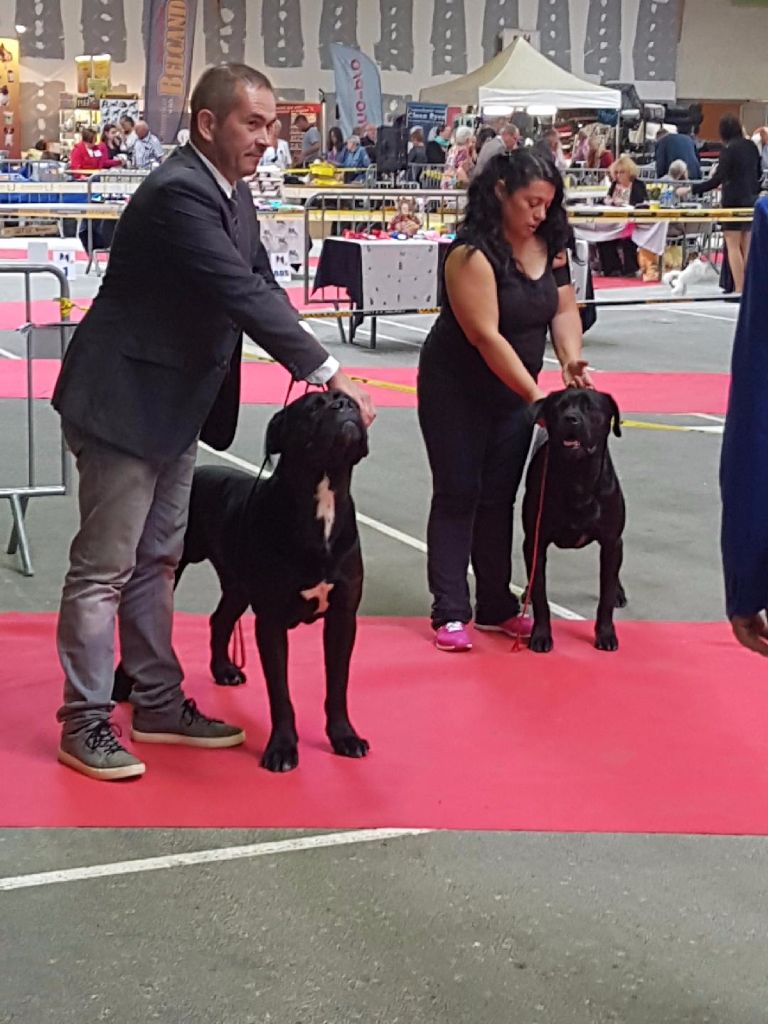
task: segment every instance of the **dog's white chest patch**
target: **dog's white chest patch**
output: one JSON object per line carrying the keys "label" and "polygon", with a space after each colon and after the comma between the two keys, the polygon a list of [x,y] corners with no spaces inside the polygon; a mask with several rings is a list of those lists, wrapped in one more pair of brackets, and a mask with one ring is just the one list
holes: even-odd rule
{"label": "dog's white chest patch", "polygon": [[324,614],[329,609],[329,595],[335,584],[321,581],[314,587],[300,592],[301,596],[307,600],[317,599],[318,603],[317,614]]}
{"label": "dog's white chest patch", "polygon": [[324,538],[327,543],[329,540],[335,520],[335,496],[334,492],[330,487],[330,482],[327,475],[322,478],[315,492],[316,508],[316,518],[324,522]]}

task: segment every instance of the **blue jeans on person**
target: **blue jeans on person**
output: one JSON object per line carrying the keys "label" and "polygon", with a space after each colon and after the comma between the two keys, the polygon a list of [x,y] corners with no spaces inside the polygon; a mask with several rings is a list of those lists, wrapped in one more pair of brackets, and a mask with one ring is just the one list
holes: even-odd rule
{"label": "blue jeans on person", "polygon": [[475,394],[468,383],[434,371],[421,370],[418,383],[418,415],[433,477],[433,491],[427,535],[428,584],[433,597],[431,620],[435,629],[450,621],[470,622],[472,615],[467,576],[470,558],[476,579],[476,621],[485,625],[498,624],[520,612],[519,600],[510,592],[512,537],[514,504],[530,445],[533,425],[526,403],[510,394],[508,403],[498,406],[485,400],[481,388]]}

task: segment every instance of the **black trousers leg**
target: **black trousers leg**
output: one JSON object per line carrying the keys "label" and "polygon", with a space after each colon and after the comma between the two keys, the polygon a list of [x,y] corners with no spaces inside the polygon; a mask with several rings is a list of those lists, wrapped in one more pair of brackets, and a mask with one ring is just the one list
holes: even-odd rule
{"label": "black trousers leg", "polygon": [[519,613],[520,603],[510,590],[512,567],[511,561],[514,505],[530,446],[532,427],[525,406],[494,416],[483,461],[481,494],[475,518],[471,557],[476,579],[476,621],[488,625],[498,624]]}
{"label": "black trousers leg", "polygon": [[481,493],[483,460],[490,424],[489,417],[481,402],[463,394],[457,382],[440,377],[421,365],[418,384],[418,415],[432,473],[433,491],[427,533],[427,564],[429,589],[433,597],[431,617],[433,627],[437,628],[449,621],[468,622],[472,616],[467,577],[472,541],[475,514]]}

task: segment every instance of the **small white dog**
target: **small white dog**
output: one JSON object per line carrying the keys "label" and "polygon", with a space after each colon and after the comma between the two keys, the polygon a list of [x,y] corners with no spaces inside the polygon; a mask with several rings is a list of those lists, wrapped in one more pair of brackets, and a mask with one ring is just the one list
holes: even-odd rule
{"label": "small white dog", "polygon": [[673,296],[684,296],[687,292],[690,285],[703,281],[715,270],[712,264],[707,260],[701,257],[697,257],[689,263],[685,269],[671,271],[663,275],[662,281],[671,287]]}

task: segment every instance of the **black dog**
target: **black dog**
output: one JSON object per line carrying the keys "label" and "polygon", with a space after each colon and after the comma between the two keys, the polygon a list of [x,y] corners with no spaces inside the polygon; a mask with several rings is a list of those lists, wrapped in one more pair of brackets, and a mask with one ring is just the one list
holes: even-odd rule
{"label": "black dog", "polygon": [[[619,408],[612,396],[592,390],[570,389],[549,394],[540,404],[536,417],[544,422],[548,437],[535,451],[528,470],[523,508],[524,550],[534,617],[534,626],[529,648],[536,653],[550,652],[553,645],[549,609],[546,592],[546,552],[549,544],[562,548],[581,548],[595,541],[600,544],[600,595],[596,618],[595,645],[599,650],[614,651],[619,647],[613,623],[613,609],[626,606],[626,596],[619,579],[623,553],[622,535],[625,523],[625,505],[621,487],[608,450],[608,439],[612,425],[614,435],[621,436]],[[534,555],[538,523],[538,555]]]}
{"label": "black dog", "polygon": [[[281,456],[272,477],[260,480],[244,472],[216,467],[195,469],[183,554],[176,576],[177,583],[187,564],[211,560],[220,580],[223,595],[211,618],[211,671],[217,684],[238,686],[246,677],[229,659],[228,648],[233,629],[250,604],[256,615],[256,640],[267,685],[273,729],[261,762],[269,771],[286,772],[298,766],[298,738],[287,680],[288,630],[324,616],[324,654],[326,677],[326,731],[335,753],[350,757],[365,757],[370,744],[357,735],[348,717],[347,694],[350,660],[356,636],[356,614],[362,595],[363,567],[350,481],[353,467],[368,454],[367,434],[357,404],[341,392],[313,392],[300,398],[275,415],[267,426],[266,454]],[[116,687],[125,700],[125,674],[118,669]]]}

